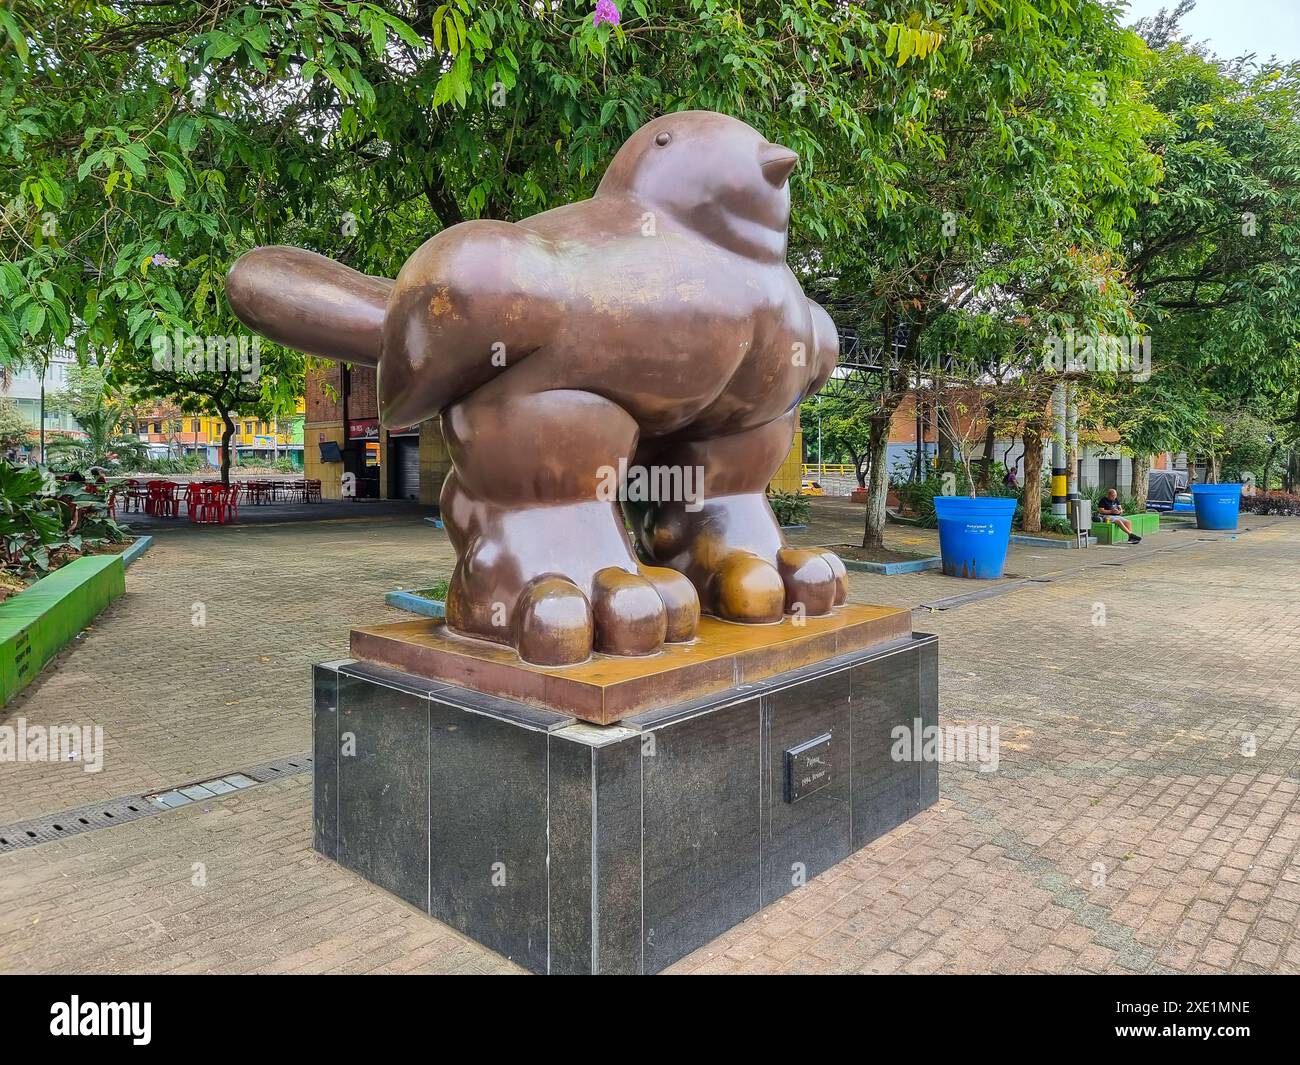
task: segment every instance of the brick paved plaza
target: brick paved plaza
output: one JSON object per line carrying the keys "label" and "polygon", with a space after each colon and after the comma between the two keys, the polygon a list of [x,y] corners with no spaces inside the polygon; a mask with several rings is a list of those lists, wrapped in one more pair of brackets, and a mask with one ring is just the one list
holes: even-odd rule
{"label": "brick paved plaza", "polygon": [[[942,765],[940,803],[674,966],[673,972],[1300,972],[1300,519],[1259,519],[1240,537],[1181,530],[1148,538],[1140,547],[1070,551],[1012,546],[1009,573],[1037,580],[950,610],[916,609],[914,628],[941,636],[941,723],[999,726],[999,769],[980,773],[975,763]],[[103,725],[107,746],[102,773],[85,773],[77,762],[0,764],[0,824],[221,775],[310,749],[309,664],[346,655],[348,628],[403,616],[383,604],[385,590],[421,586],[451,570],[447,536],[411,514],[295,524],[167,530],[128,574],[128,593],[0,715],[0,723]],[[303,774],[123,825],[0,854],[0,972],[510,972],[515,966],[311,851],[311,777]],[[972,584],[931,573],[891,577],[851,574],[852,600],[915,606],[972,590]],[[822,499],[802,543],[843,543],[855,536],[861,509]],[[934,541],[932,533],[890,529],[894,547],[916,550]]]}

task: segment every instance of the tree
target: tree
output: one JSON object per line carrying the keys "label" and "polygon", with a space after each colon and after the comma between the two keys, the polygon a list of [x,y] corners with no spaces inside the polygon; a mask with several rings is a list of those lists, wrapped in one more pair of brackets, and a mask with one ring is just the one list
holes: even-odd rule
{"label": "tree", "polygon": [[871,421],[873,410],[868,397],[864,396],[862,375],[839,379],[832,389],[825,389],[812,400],[805,401],[801,411],[801,423],[805,440],[816,440],[820,428],[822,452],[836,456],[847,456],[854,469],[859,487],[865,487],[866,461],[870,448]]}
{"label": "tree", "polygon": [[1140,508],[1145,505],[1150,455],[1164,452],[1195,451],[1198,441],[1209,440],[1215,420],[1207,405],[1207,396],[1178,366],[1156,367],[1149,380],[1137,382],[1119,380],[1092,392],[1088,415],[1090,421],[1111,427],[1118,432],[1123,448],[1133,459],[1133,494]]}
{"label": "tree", "polygon": [[97,364],[92,362],[84,366],[74,365],[69,367],[65,388],[50,394],[46,405],[53,411],[64,411],[73,415],[81,428],[83,436],[58,436],[46,444],[50,464],[74,467],[104,466],[117,462],[129,467],[139,466],[148,451],[139,440],[123,431],[129,427],[129,411],[113,398],[106,377]]}
{"label": "tree", "polygon": [[18,407],[17,403],[9,397],[0,397],[0,451],[8,452],[27,445],[31,442],[32,428]]}
{"label": "tree", "polygon": [[[994,271],[1013,261],[1012,271],[1042,279],[1067,248],[1104,249],[1118,240],[1118,230],[1157,179],[1158,165],[1140,139],[1151,114],[1129,90],[1141,56],[1142,42],[1116,24],[1114,13],[1094,3],[1063,2],[1043,18],[1043,4],[984,5],[940,19],[939,62],[924,72],[929,98],[905,124],[898,151],[901,167],[898,204],[878,206],[851,240],[836,243],[819,262],[821,282],[835,315],[862,338],[879,337],[885,366],[877,375],[876,424],[882,430],[873,441],[864,546],[879,545],[883,528],[889,418],[913,383],[918,385],[939,366],[922,342],[925,332],[947,312],[963,310],[998,296]],[[1039,269],[1030,270],[1030,258],[1040,256]]]}
{"label": "tree", "polygon": [[[1259,64],[1250,59],[1220,60],[1179,36],[1177,21],[1192,5],[1181,1],[1175,10],[1138,24],[1151,47],[1142,71],[1143,88],[1162,116],[1147,139],[1163,162],[1164,176],[1157,199],[1142,204],[1126,231],[1124,247],[1140,316],[1152,335],[1153,360],[1167,371],[1165,390],[1189,402],[1186,414],[1200,421],[1193,435],[1180,442],[1190,449],[1198,439],[1214,475],[1221,448],[1222,422],[1228,412],[1268,408],[1280,412],[1276,439],[1284,441],[1300,407],[1300,64]],[[1149,434],[1129,420],[1130,446],[1140,450],[1139,440],[1168,438],[1160,422],[1184,417],[1148,391],[1132,396],[1134,411],[1153,411],[1158,423]],[[1221,418],[1204,420],[1209,409],[1220,410]]]}
{"label": "tree", "polygon": [[408,252],[438,229],[472,217],[517,218],[590,194],[605,163],[632,130],[662,111],[708,107],[746,119],[802,155],[793,239],[802,248],[847,235],[863,214],[897,199],[896,128],[930,92],[913,74],[933,53],[939,38],[910,2],[887,0],[871,7],[793,0],[747,13],[712,0],[630,1],[618,26],[596,25],[588,13],[505,0],[384,6],[348,0],[274,0],[217,7],[189,0],[112,5],[11,0],[0,23],[0,160],[0,245],[0,363],[54,338],[106,356],[117,387],[223,417],[225,458],[235,414],[288,415],[301,388],[303,359],[266,344],[257,382],[158,371],[149,358],[156,337],[228,338],[242,334],[224,302],[224,277],[234,257],[256,243],[305,245],[366,272],[394,276]]}

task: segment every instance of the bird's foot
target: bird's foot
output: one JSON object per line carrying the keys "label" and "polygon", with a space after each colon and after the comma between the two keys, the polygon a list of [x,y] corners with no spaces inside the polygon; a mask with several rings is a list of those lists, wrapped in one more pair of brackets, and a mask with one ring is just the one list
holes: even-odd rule
{"label": "bird's foot", "polygon": [[630,559],[627,565],[607,565],[595,571],[560,572],[552,569],[525,580],[513,597],[473,586],[472,567],[459,567],[448,592],[447,619],[453,631],[512,645],[526,663],[561,667],[586,661],[593,652],[623,656],[642,656],[657,653],[665,642],[688,642],[696,636],[700,612],[698,597],[689,579],[671,569],[643,566]]}
{"label": "bird's foot", "polygon": [[569,665],[587,660],[593,652],[619,656],[643,656],[657,653],[665,642],[685,642],[694,638],[698,627],[699,601],[689,580],[672,570],[646,567],[636,574],[612,565],[593,574],[589,595],[572,579],[556,574],[545,574],[529,582],[520,594],[513,613],[510,640],[524,661],[539,665]]}
{"label": "bird's foot", "polygon": [[751,552],[737,551],[726,555],[708,577],[706,599],[710,612],[726,620],[747,623],[774,623],[787,614],[797,617],[824,616],[847,600],[846,570],[842,562],[832,551],[784,547],[777,550],[772,561]]}

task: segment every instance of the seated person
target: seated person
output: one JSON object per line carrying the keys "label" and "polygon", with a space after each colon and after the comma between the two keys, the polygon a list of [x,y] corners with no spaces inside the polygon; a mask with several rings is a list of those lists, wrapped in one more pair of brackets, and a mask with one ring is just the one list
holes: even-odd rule
{"label": "seated person", "polygon": [[1134,534],[1132,528],[1131,523],[1122,516],[1122,507],[1115,488],[1108,490],[1105,496],[1098,503],[1098,516],[1102,521],[1116,524],[1128,534],[1128,543],[1141,543],[1141,537]]}

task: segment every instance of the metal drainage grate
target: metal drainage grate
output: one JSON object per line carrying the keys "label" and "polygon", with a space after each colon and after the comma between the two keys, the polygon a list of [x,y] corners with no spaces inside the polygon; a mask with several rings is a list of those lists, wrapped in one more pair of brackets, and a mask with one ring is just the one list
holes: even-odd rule
{"label": "metal drainage grate", "polygon": [[309,754],[305,753],[272,760],[241,771],[259,783],[267,783],[280,778],[292,776],[311,771],[314,758]]}
{"label": "metal drainage grate", "polygon": [[293,776],[312,770],[312,756],[304,754],[277,759],[234,773],[145,795],[131,795],[0,826],[0,854],[148,817],[198,801],[215,798],[284,777]]}
{"label": "metal drainage grate", "polygon": [[147,795],[148,801],[162,809],[170,809],[209,799],[284,777],[290,777],[310,770],[312,763],[311,756],[304,754],[277,759],[234,773]]}
{"label": "metal drainage grate", "polygon": [[143,796],[136,795],[119,798],[96,804],[76,808],[0,827],[0,853],[48,842],[94,830],[128,822],[153,815],[158,809],[150,805]]}
{"label": "metal drainage grate", "polygon": [[978,591],[945,598],[921,604],[921,608],[927,608],[933,610],[949,610],[973,602],[1000,596],[1023,586],[1028,582],[1022,579],[1017,579],[994,587]]}

